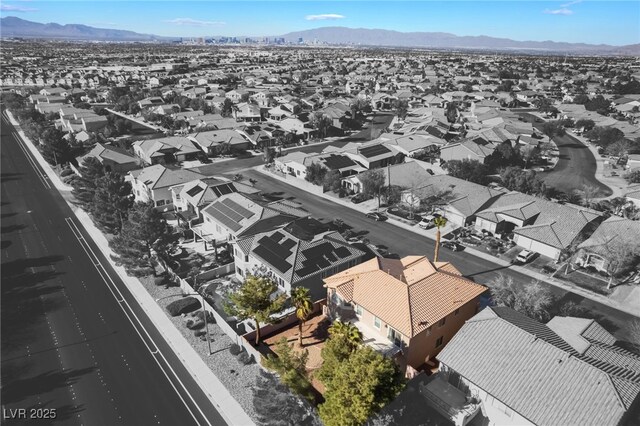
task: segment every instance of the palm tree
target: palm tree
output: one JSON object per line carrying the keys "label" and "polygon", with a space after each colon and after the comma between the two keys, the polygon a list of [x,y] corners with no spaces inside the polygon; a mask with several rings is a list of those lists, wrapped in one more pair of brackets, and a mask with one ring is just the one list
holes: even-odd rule
{"label": "palm tree", "polygon": [[447,219],[443,216],[441,216],[434,219],[434,225],[435,225],[437,229],[436,234],[436,238],[434,258],[434,262],[438,262],[439,249],[440,245],[441,233],[440,229],[446,225],[447,221]]}
{"label": "palm tree", "polygon": [[291,293],[291,302],[295,309],[296,316],[299,320],[298,325],[298,341],[300,346],[302,346],[302,328],[304,323],[313,310],[313,305],[309,293],[309,289],[305,287],[295,287]]}
{"label": "palm tree", "polygon": [[333,322],[328,331],[330,336],[333,338],[342,338],[354,348],[358,346],[362,341],[362,335],[359,329],[354,325],[348,322],[344,322],[337,320]]}

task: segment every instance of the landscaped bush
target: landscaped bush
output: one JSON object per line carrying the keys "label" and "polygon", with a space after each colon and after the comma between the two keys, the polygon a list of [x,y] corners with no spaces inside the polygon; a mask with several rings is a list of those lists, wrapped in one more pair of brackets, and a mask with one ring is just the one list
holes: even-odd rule
{"label": "landscaped bush", "polygon": [[193,297],[186,297],[170,303],[166,308],[169,313],[173,316],[177,316],[182,314],[191,312],[201,307],[200,301]]}
{"label": "landscaped bush", "polygon": [[194,335],[197,337],[201,337],[206,335],[206,331],[202,329],[198,330],[196,330],[194,331]]}
{"label": "landscaped bush", "polygon": [[[206,313],[206,320],[208,324],[213,324],[217,321],[215,321],[215,317],[213,315],[210,311],[205,311]],[[205,315],[202,310],[199,310],[193,315],[197,318],[203,321],[204,323],[204,315]]]}
{"label": "landscaped bush", "polygon": [[242,352],[242,347],[237,344],[232,344],[229,349],[230,353],[235,356],[236,356]]}
{"label": "landscaped bush", "polygon": [[245,365],[248,365],[254,362],[254,360],[253,355],[249,355],[248,352],[244,351],[238,355],[238,360]]}
{"label": "landscaped bush", "polygon": [[166,283],[167,279],[167,277],[163,275],[159,276],[154,277],[154,284],[157,286],[163,285]]}
{"label": "landscaped bush", "polygon": [[69,168],[65,168],[65,169],[61,171],[60,176],[63,177],[69,176],[71,175],[75,175],[75,173]]}
{"label": "landscaped bush", "polygon": [[196,330],[204,328],[204,321],[198,319],[198,320],[189,319],[187,322],[187,327],[192,330]]}
{"label": "landscaped bush", "polygon": [[556,269],[553,267],[549,265],[544,265],[542,268],[543,272],[547,273],[551,273],[556,272]]}

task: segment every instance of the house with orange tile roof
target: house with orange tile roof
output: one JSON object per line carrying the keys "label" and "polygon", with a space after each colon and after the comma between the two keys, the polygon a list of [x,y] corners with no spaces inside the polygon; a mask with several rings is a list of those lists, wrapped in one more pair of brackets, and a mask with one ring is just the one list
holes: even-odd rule
{"label": "house with orange tile roof", "polygon": [[375,258],[323,279],[327,290],[327,312],[330,318],[352,323],[362,332],[364,342],[388,356],[397,357],[399,366],[420,370],[442,350],[464,323],[478,312],[480,296],[488,289],[467,279],[449,262],[432,262],[425,256],[407,256],[401,259]]}

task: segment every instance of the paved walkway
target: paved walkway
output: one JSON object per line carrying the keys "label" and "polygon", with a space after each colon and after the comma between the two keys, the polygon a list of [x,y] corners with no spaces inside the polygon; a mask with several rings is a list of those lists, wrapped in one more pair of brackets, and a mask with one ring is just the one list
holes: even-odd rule
{"label": "paved walkway", "polygon": [[[73,204],[69,202],[68,197],[64,197],[80,222],[118,274],[138,303],[182,362],[226,421],[231,425],[253,425],[254,423],[220,381],[207,366],[202,359],[176,328],[153,298],[149,294],[137,278],[128,276],[123,267],[117,266],[111,259],[112,252],[103,233],[96,228],[88,214]],[[23,132],[19,132],[29,150],[36,158],[51,181],[59,191],[68,193],[72,188],[62,182],[31,141],[25,137]],[[8,111],[9,118],[13,125],[18,124]]]}
{"label": "paved walkway", "polygon": [[[635,316],[640,316],[640,304],[631,302],[637,297],[628,298],[626,303],[611,299],[605,296],[597,294],[556,279],[536,271],[517,265],[513,265],[507,261],[470,247],[466,247],[465,252],[498,265],[503,266],[541,281],[543,281],[569,292],[579,295],[587,299],[594,301]],[[427,230],[422,229],[416,226],[390,216],[388,222],[394,225],[435,240],[435,228]],[[370,206],[352,203],[347,199],[343,199],[323,193],[325,194],[313,194],[357,211],[366,212],[371,211]],[[287,184],[304,189],[296,184],[297,177],[286,178],[278,174],[264,170],[264,166],[256,166],[254,170],[279,180]],[[445,229],[441,234],[444,235],[449,232]]]}

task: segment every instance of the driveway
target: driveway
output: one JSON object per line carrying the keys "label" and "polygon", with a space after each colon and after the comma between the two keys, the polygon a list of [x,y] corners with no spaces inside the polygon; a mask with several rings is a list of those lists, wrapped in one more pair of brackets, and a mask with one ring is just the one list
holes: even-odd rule
{"label": "driveway", "polygon": [[[574,190],[579,190],[585,185],[595,186],[600,189],[599,197],[606,197],[612,194],[612,190],[607,186],[597,180],[595,176],[597,168],[596,160],[591,151],[579,140],[567,133],[561,137],[554,137],[553,140],[558,147],[559,153],[559,161],[553,170],[539,173],[539,176],[544,180],[547,185],[568,193]],[[535,116],[526,113],[521,115],[527,122],[533,122],[534,126],[540,131],[544,123],[539,123],[535,122]]]}

